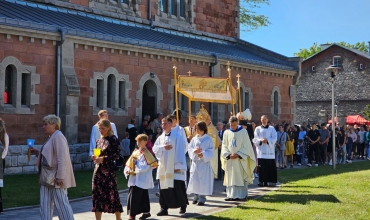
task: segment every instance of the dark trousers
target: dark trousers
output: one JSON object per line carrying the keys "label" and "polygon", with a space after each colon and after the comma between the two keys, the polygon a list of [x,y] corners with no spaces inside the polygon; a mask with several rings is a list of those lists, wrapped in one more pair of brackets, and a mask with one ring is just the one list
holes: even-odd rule
{"label": "dark trousers", "polygon": [[326,143],[324,144],[320,144],[318,148],[319,152],[319,159],[317,159],[319,162],[324,163],[326,162],[326,157],[328,144]]}
{"label": "dark trousers", "polygon": [[144,213],[149,213],[150,211],[150,205],[149,194],[148,189],[143,189],[136,186],[131,186],[129,190],[129,192],[127,200],[127,214],[133,217],[139,214]]}
{"label": "dark trousers", "polygon": [[161,208],[166,210],[169,208],[176,208],[185,207],[189,204],[186,192],[186,189],[185,182],[181,180],[174,180],[174,187],[172,188],[164,189],[160,189],[160,196],[159,201]]}
{"label": "dark trousers", "polygon": [[357,150],[357,152],[360,157],[363,156],[364,156],[365,143],[359,143]]}
{"label": "dark trousers", "polygon": [[218,159],[218,175],[217,179],[222,180],[223,180],[224,172],[221,167],[221,158],[220,160],[221,154],[221,149],[218,150],[218,156],[219,154]]}
{"label": "dark trousers", "polygon": [[319,154],[318,149],[319,147],[317,142],[316,144],[312,145],[310,143],[309,148],[308,163],[312,163],[312,162],[314,159],[313,153],[314,155],[315,153],[315,160],[317,164],[318,162]]}

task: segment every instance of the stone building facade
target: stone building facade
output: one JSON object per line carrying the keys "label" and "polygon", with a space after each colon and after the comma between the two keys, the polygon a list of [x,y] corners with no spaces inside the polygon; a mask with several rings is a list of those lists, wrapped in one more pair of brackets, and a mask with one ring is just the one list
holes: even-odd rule
{"label": "stone building facade", "polygon": [[[69,142],[72,160],[76,169],[89,168],[88,145],[91,128],[97,121],[97,112],[102,109],[108,110],[110,120],[116,124],[119,138],[122,138],[125,128],[133,117],[140,123],[144,114],[155,115],[158,111],[169,115],[174,109],[173,60],[177,61],[177,73],[185,76],[190,69],[193,76],[228,77],[226,62],[230,60],[233,82],[236,87],[236,75],[240,74],[242,102],[243,108],[251,108],[254,120],[259,121],[259,115],[266,114],[274,121],[294,121],[295,109],[294,85],[300,74],[300,59],[283,56],[239,39],[239,1],[221,1],[217,4],[210,0],[158,0],[116,1],[88,0],[47,0],[17,1],[0,1],[0,72],[0,91],[4,91],[4,96],[0,96],[0,117],[6,120],[11,146],[6,162],[6,173],[34,172],[34,161],[24,162],[26,150],[25,142],[29,138],[35,139],[35,144],[39,147],[48,139],[41,130],[42,118],[48,114],[59,114],[62,120],[62,131]],[[228,119],[231,106],[210,104],[205,106],[211,112],[214,122]],[[180,95],[179,104],[184,113],[182,123],[186,124],[187,116],[196,112],[202,103],[194,103],[192,113],[187,112],[187,98]]]}
{"label": "stone building facade", "polygon": [[361,114],[361,112],[370,101],[369,85],[370,79],[370,56],[364,52],[348,48],[334,44],[332,45],[322,45],[322,51],[303,61],[302,64],[302,74],[297,83],[297,94],[296,98],[297,112],[296,118],[298,123],[307,122],[308,120],[322,123],[331,119],[331,98],[332,94],[331,77],[331,73],[326,70],[330,65],[338,65],[342,66],[335,78],[334,85],[335,102],[338,106],[336,110],[339,122],[343,125],[347,115],[354,115]]}

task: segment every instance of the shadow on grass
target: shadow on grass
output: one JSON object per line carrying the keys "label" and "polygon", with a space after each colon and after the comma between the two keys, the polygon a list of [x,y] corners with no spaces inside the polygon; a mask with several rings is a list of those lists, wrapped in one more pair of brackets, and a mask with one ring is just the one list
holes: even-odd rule
{"label": "shadow on grass", "polygon": [[279,203],[283,203],[287,202],[290,203],[295,203],[304,205],[312,201],[323,202],[340,203],[340,199],[339,201],[335,196],[326,194],[305,195],[301,195],[283,194],[278,194],[274,195],[267,195],[258,200],[261,202]]}
{"label": "shadow on grass", "polygon": [[[318,177],[331,175],[335,175],[339,174],[359,171],[368,170],[370,169],[370,165],[369,167],[370,162],[368,161],[357,161],[351,164],[337,165],[336,169],[334,171],[331,166],[323,166],[308,168],[292,169],[279,171],[278,174],[278,178],[279,182],[285,184],[289,182],[294,182],[299,180],[316,178]],[[301,187],[299,186],[292,186],[295,187]]]}
{"label": "shadow on grass", "polygon": [[286,190],[279,189],[278,192],[281,193],[279,192],[293,193],[311,193],[311,191],[304,191],[300,190],[300,191]]}
{"label": "shadow on grass", "polygon": [[[213,216],[199,215],[195,215],[197,216],[196,219],[213,220],[229,220],[233,218],[227,217],[222,217],[211,215]],[[251,207],[245,206],[238,206],[237,209],[249,210],[253,210],[270,211],[279,211],[281,210],[266,208]],[[235,219],[237,219],[236,217]]]}
{"label": "shadow on grass", "polygon": [[[330,187],[320,186],[315,186],[299,185],[285,185],[281,188],[314,188],[327,189],[331,189]],[[299,191],[302,192],[304,191]],[[279,191],[281,191],[280,189]]]}

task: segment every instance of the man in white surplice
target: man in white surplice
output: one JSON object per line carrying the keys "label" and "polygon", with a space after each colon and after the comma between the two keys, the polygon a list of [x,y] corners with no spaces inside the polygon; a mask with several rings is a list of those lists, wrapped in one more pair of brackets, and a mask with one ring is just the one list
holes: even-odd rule
{"label": "man in white surplice", "polygon": [[152,149],[156,157],[159,161],[159,166],[158,166],[156,179],[159,179],[160,191],[159,201],[161,209],[157,214],[157,216],[163,216],[168,215],[168,208],[180,208],[180,215],[185,213],[188,202],[185,183],[187,166],[186,164],[184,148],[185,144],[181,135],[171,130],[172,126],[172,120],[170,117],[162,118],[162,125],[163,131],[162,135],[158,137]]}
{"label": "man in white surplice", "polygon": [[244,199],[248,196],[248,184],[252,184],[254,177],[253,171],[256,165],[256,161],[252,146],[247,131],[238,125],[238,121],[237,117],[233,116],[229,119],[230,129],[225,130],[223,137],[221,155],[225,161],[225,173],[224,184],[226,187],[226,191],[227,197],[224,201],[235,201],[239,200]]}
{"label": "man in white surplice", "polygon": [[179,126],[178,123],[176,116],[177,115],[169,115],[168,118],[169,116],[172,120],[172,132],[180,134],[180,135],[183,140],[184,146],[184,153],[188,152],[187,151],[187,147],[188,143],[186,135],[186,133],[183,127]]}

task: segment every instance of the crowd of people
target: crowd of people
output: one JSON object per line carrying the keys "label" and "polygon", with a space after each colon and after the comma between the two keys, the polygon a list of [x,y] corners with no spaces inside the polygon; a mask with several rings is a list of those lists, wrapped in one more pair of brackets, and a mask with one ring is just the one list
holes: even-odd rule
{"label": "crowd of people", "polygon": [[[160,210],[156,216],[168,216],[168,209],[180,208],[179,213],[185,214],[189,203],[187,195],[194,194],[192,205],[204,206],[208,196],[213,194],[214,181],[222,180],[225,187],[226,196],[225,201],[245,200],[248,196],[248,186],[257,177],[259,187],[277,186],[277,169],[285,169],[289,163],[292,169],[296,161],[298,166],[305,164],[310,167],[332,163],[335,156],[337,163],[350,163],[355,159],[370,159],[370,133],[366,125],[335,127],[335,138],[331,134],[332,128],[324,123],[318,126],[314,123],[309,126],[305,124],[291,126],[287,123],[277,124],[268,121],[267,115],[261,116],[261,125],[257,126],[256,122],[250,121],[251,115],[249,110],[230,117],[227,123],[219,122],[214,126],[207,111],[202,107],[195,116],[189,116],[188,126],[180,126],[175,113],[165,117],[159,112],[153,121],[147,114],[143,119],[142,126],[137,127],[135,118],[128,125],[122,139],[119,140],[115,124],[108,120],[108,112],[104,109],[98,113],[99,120],[92,128],[90,142],[90,156],[95,165],[92,181],[92,210],[97,220],[102,219],[102,213],[112,213],[120,220],[123,209],[117,188],[117,161],[123,157],[123,173],[128,179],[129,194],[127,200],[127,212],[130,220],[141,214],[140,220],[151,217],[149,194],[148,190],[155,187],[153,177],[154,172],[158,181]],[[57,209],[59,218],[69,220],[74,219],[72,209],[68,201],[67,189],[76,186],[67,140],[60,131],[61,119],[53,114],[43,118],[43,129],[48,138],[40,150],[32,149],[32,153],[36,154],[39,173],[40,195],[40,218],[47,220],[52,218],[54,207]],[[3,184],[4,159],[7,153],[9,142],[4,121],[0,119],[0,191]],[[334,140],[337,154],[332,153],[332,144]],[[2,211],[1,190],[0,192],[0,211]]]}
{"label": "crowd of people", "polygon": [[[333,133],[332,126],[329,124],[323,123],[319,125],[315,123],[308,125],[305,123],[291,127],[286,123],[274,125],[272,122],[277,132],[276,156],[275,159],[277,168],[283,169],[287,168],[287,164],[290,162],[291,169],[296,161],[297,166],[306,165],[309,167],[328,164],[329,165],[333,165],[333,156],[338,164],[352,163],[353,159],[370,160],[370,133],[367,125],[346,125],[340,126],[337,124],[334,129],[335,136],[333,140]],[[333,155],[333,141],[334,139],[335,155]],[[288,140],[292,140],[290,144]]]}

